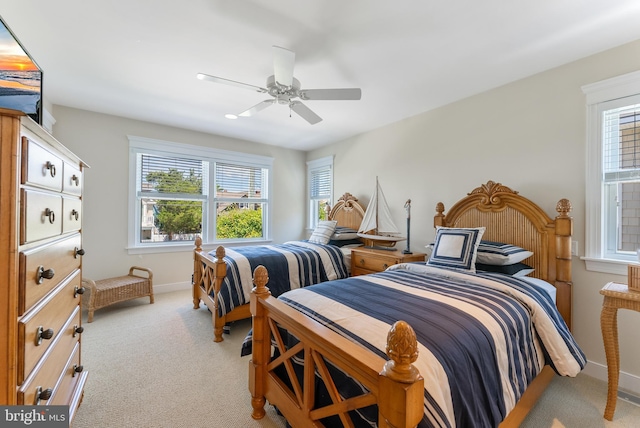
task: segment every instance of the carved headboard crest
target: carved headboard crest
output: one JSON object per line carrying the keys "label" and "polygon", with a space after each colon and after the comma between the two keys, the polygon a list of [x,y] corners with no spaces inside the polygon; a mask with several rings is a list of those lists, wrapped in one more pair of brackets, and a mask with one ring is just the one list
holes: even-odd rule
{"label": "carved headboard crest", "polygon": [[[501,198],[501,194],[518,194],[518,192],[513,190],[510,188],[499,183],[489,180],[487,183],[482,185],[471,191],[468,195],[477,195],[481,196],[480,205],[487,205],[486,209],[500,209],[503,205]],[[478,209],[482,209],[479,205]]]}

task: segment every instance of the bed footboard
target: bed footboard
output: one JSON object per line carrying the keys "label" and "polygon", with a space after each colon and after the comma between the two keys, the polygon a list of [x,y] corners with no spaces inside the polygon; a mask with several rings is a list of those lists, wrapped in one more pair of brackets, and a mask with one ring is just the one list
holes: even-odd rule
{"label": "bed footboard", "polygon": [[223,328],[227,321],[225,316],[220,317],[218,314],[218,295],[222,282],[226,275],[226,264],[224,261],[225,251],[223,247],[219,246],[216,250],[216,257],[214,258],[202,250],[202,239],[197,237],[195,243],[196,247],[194,251],[194,268],[192,281],[193,301],[194,309],[198,309],[202,300],[208,307],[212,315],[212,323],[214,331],[214,342],[222,342]]}
{"label": "bed footboard", "polygon": [[[378,404],[378,426],[404,428],[415,427],[423,417],[424,381],[412,363],[417,359],[417,340],[412,328],[405,322],[399,321],[392,326],[387,338],[387,361],[326,328],[273,297],[266,286],[268,275],[266,268],[259,266],[254,272],[254,288],[252,292],[250,305],[253,318],[252,357],[249,366],[249,388],[252,395],[253,419],[261,419],[265,414],[264,406],[267,400],[279,410],[293,427],[321,426],[320,420],[329,416],[339,417],[343,426],[352,426],[351,416],[347,412]],[[331,373],[330,364],[357,380],[365,389],[362,394],[348,398],[341,397]],[[319,374],[331,400],[330,405],[316,405],[316,372]],[[295,374],[293,358],[302,353],[304,357],[302,377]],[[289,347],[281,333],[281,327],[294,336],[300,341]],[[271,348],[273,340],[280,354],[272,360]],[[277,372],[286,374],[286,380]]]}

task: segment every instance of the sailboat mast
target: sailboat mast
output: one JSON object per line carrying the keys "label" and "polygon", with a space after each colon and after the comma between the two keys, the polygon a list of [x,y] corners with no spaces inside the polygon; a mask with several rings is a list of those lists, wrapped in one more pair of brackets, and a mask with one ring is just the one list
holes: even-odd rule
{"label": "sailboat mast", "polygon": [[376,223],[375,231],[374,235],[378,235],[378,228],[379,220],[378,216],[379,196],[379,189],[378,176],[376,176],[376,201],[378,201],[378,204],[376,204],[375,209],[375,214],[376,218],[375,225]]}

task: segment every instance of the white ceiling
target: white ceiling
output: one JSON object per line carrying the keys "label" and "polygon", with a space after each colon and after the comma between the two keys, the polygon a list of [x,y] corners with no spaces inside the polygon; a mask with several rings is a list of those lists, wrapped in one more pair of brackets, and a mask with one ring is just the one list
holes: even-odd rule
{"label": "white ceiling", "polygon": [[[640,38],[640,0],[542,0],[532,1],[490,0],[479,1],[387,0],[100,0],[0,0],[0,14],[44,72],[44,96],[50,103],[302,150],[316,148],[429,110],[454,101]],[[283,105],[275,105],[250,118],[224,119],[225,113],[239,113],[265,99],[265,95],[245,89],[198,80],[195,73],[200,72],[263,87],[267,77],[273,73],[272,44],[296,51],[294,75],[305,89],[355,87],[363,88],[361,101],[305,101],[306,105],[325,120],[312,126]]]}

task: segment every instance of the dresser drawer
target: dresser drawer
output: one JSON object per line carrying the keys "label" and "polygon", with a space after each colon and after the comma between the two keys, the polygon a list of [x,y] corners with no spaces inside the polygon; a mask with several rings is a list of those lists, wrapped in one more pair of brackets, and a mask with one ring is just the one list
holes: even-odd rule
{"label": "dresser drawer", "polygon": [[27,184],[56,191],[62,191],[63,163],[62,159],[51,152],[33,140],[23,136],[22,139],[22,184]]}
{"label": "dresser drawer", "polygon": [[70,194],[80,196],[82,192],[83,187],[82,174],[81,170],[76,166],[72,164],[66,162],[64,163],[63,180],[63,187],[62,192]]}
{"label": "dresser drawer", "polygon": [[[56,344],[35,369],[26,381],[20,387],[18,391],[18,404],[29,405],[39,404],[42,405],[51,405],[57,398],[58,392],[66,377],[69,376],[67,368],[73,354],[76,354],[80,344],[76,343],[72,347],[58,346]],[[38,402],[37,398],[40,391],[50,391],[50,398],[42,399]]]}
{"label": "dresser drawer", "polygon": [[[81,256],[76,256],[76,249],[81,249],[81,235],[77,234],[69,238],[57,241],[42,247],[32,250],[20,253],[20,275],[19,300],[19,315],[23,314],[29,308],[35,304],[72,272],[81,267]],[[53,269],[53,278],[48,279],[42,275]]]}
{"label": "dresser drawer", "polygon": [[62,210],[62,198],[58,195],[22,189],[21,194],[21,232],[20,236],[21,244],[32,242],[46,238],[56,236],[61,234],[62,230],[63,215]]}
{"label": "dresser drawer", "polygon": [[[22,378],[30,372],[51,345],[57,342],[64,342],[65,336],[70,336],[72,332],[63,330],[65,324],[70,323],[75,311],[79,311],[80,295],[74,297],[75,287],[81,287],[81,278],[78,273],[67,282],[21,318],[18,323],[18,358],[19,364],[18,377]],[[48,331],[51,335],[48,339],[40,339]],[[80,324],[79,317],[76,324]]]}
{"label": "dresser drawer", "polygon": [[390,266],[398,263],[397,259],[390,257],[376,257],[370,254],[366,255],[362,255],[359,253],[355,253],[357,254],[352,255],[353,265],[354,268],[359,268],[378,272],[386,270]]}
{"label": "dresser drawer", "polygon": [[66,233],[80,230],[81,226],[81,218],[82,204],[80,198],[67,197],[63,197],[63,206],[62,210],[63,214],[62,221],[62,232]]}
{"label": "dresser drawer", "polygon": [[[76,343],[73,351],[67,363],[64,371],[56,389],[55,393],[50,402],[51,405],[67,405],[74,402],[79,401],[81,397],[77,397],[82,391],[86,377],[86,373],[81,365],[80,354],[80,344]],[[73,419],[73,413],[71,413],[69,419]],[[76,409],[70,409],[70,412],[72,412]]]}
{"label": "dresser drawer", "polygon": [[[46,345],[53,346],[61,346],[65,348],[71,348],[80,340],[80,332],[76,331],[80,327],[81,321],[81,313],[79,305],[74,308],[69,317],[60,330],[55,332],[55,336],[50,341],[43,340],[41,346],[32,346],[36,344],[26,344],[24,358],[19,361],[24,361],[24,364],[19,364],[18,371],[18,384],[22,383],[33,369],[47,349]],[[51,342],[51,344],[44,343]]]}

